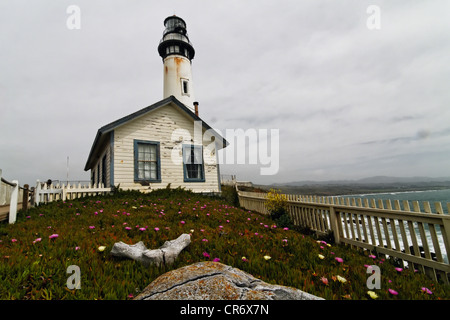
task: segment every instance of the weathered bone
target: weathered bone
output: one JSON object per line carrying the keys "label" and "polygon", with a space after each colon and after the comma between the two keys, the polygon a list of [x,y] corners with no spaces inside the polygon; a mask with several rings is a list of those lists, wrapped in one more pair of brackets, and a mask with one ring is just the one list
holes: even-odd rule
{"label": "weathered bone", "polygon": [[121,241],[114,244],[110,254],[117,257],[128,258],[141,262],[144,266],[159,265],[163,264],[167,265],[173,263],[182,250],[189,245],[191,241],[189,234],[183,234],[176,239],[170,241],[166,241],[159,249],[148,250],[142,241],[141,241],[133,245],[129,245]]}

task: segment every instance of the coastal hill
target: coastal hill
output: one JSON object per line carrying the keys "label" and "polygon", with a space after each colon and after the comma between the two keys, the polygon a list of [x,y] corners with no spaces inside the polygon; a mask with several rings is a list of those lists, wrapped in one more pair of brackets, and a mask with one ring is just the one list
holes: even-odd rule
{"label": "coastal hill", "polygon": [[270,185],[254,185],[265,190],[272,188],[280,189],[283,193],[294,194],[315,195],[324,196],[369,193],[396,192],[411,191],[418,191],[444,189],[450,188],[450,177],[433,178],[429,177],[401,177],[375,176],[356,180],[339,180],[317,181],[306,180],[283,183],[278,183]]}

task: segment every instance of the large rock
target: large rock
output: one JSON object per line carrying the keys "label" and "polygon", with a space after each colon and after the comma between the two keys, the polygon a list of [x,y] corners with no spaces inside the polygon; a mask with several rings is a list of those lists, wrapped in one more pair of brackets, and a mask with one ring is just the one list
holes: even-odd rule
{"label": "large rock", "polygon": [[122,242],[118,242],[114,244],[110,254],[117,257],[133,259],[140,262],[146,266],[166,264],[167,265],[173,263],[181,251],[191,243],[190,234],[183,234],[174,240],[167,241],[158,249],[148,250],[142,241],[141,241],[133,245],[129,245]]}
{"label": "large rock", "polygon": [[284,286],[269,284],[260,280],[241,270],[221,263],[208,261],[197,263],[168,272],[160,276],[147,286],[135,299],[138,300],[322,300],[322,298],[306,293],[298,289]]}

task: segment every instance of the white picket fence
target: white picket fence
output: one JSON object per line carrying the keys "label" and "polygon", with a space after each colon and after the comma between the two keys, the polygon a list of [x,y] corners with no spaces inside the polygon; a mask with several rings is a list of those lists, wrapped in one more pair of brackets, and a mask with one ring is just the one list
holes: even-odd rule
{"label": "white picket fence", "polygon": [[19,198],[20,200],[19,193],[19,185],[18,180],[8,181],[2,177],[2,171],[0,168],[0,220],[4,220],[8,219],[10,224],[16,222],[16,217],[18,204]]}
{"label": "white picket fence", "polygon": [[0,221],[7,220],[11,224],[15,223],[17,216],[17,211],[22,208],[24,209],[34,206],[60,200],[65,201],[75,199],[86,196],[99,195],[104,195],[112,192],[111,188],[104,187],[103,184],[97,185],[87,184],[72,184],[69,182],[66,184],[53,184],[41,183],[38,179],[35,187],[29,190],[27,185],[21,188],[17,180],[8,181],[2,177],[2,171],[0,168]]}
{"label": "white picket fence", "polygon": [[52,202],[52,201],[63,200],[61,201],[71,200],[86,196],[98,195],[102,195],[110,193],[112,191],[111,188],[106,188],[103,184],[91,185],[93,184],[85,185],[81,185],[81,182],[77,185],[68,183],[68,184],[57,185],[42,183],[38,179],[34,192],[34,201],[35,205]]}

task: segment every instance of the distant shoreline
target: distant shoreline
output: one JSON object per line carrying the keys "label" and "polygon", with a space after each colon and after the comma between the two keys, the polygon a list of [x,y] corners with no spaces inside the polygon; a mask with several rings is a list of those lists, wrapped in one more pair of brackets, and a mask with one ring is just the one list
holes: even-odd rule
{"label": "distant shoreline", "polygon": [[274,186],[268,185],[256,185],[254,187],[269,191],[272,188],[277,189],[286,194],[316,195],[319,196],[352,196],[359,195],[382,194],[413,192],[436,191],[450,189],[450,184],[438,185],[428,184],[426,183],[422,185],[389,184],[373,185],[360,185],[356,184],[348,185],[318,185],[290,186],[278,185]]}
{"label": "distant shoreline", "polygon": [[423,190],[415,190],[407,191],[387,192],[377,192],[369,193],[355,194],[337,195],[337,197],[356,196],[360,196],[362,197],[376,195],[395,195],[409,193],[414,193],[429,192],[445,190],[449,190],[450,192],[450,187],[446,188],[435,189]]}

